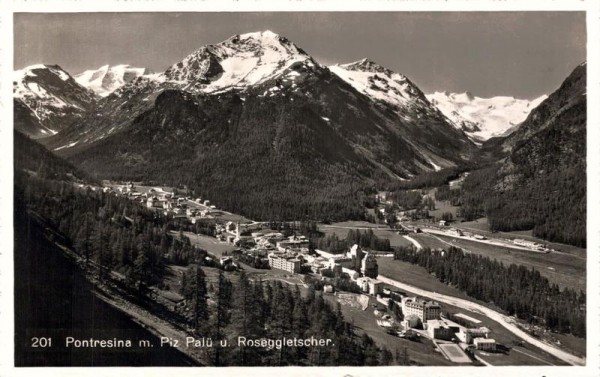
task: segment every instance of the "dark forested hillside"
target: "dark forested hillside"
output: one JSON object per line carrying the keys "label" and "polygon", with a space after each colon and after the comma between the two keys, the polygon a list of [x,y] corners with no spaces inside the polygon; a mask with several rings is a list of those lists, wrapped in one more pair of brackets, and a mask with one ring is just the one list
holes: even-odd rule
{"label": "dark forested hillside", "polygon": [[486,215],[492,230],[533,230],[533,235],[552,241],[566,243],[582,247],[586,247],[586,99],[585,90],[586,64],[575,69],[556,92],[552,94],[533,111],[519,129],[504,140],[493,140],[494,146],[503,148],[506,156],[491,167],[474,172],[466,179],[462,189],[462,213],[467,220]]}
{"label": "dark forested hillside", "polygon": [[[290,90],[285,96],[260,97],[264,87],[242,95],[233,93],[209,96],[173,91],[163,92],[157,99],[154,107],[137,118],[129,128],[69,157],[77,165],[103,178],[152,180],[170,184],[187,184],[196,194],[208,198],[218,206],[259,220],[338,219],[357,219],[363,217],[362,190],[377,180],[391,179],[390,175],[416,173],[426,161],[419,150],[400,135],[407,132],[430,132],[411,125],[416,130],[408,131],[397,125],[392,128],[382,128],[376,125],[378,117],[392,116],[379,112],[362,94],[347,95],[344,83],[332,86],[315,79],[310,96]],[[460,150],[463,140],[454,140],[447,143],[438,143],[437,150]],[[352,107],[359,109],[353,113],[339,109],[347,106],[350,98]],[[324,116],[331,114],[338,117],[335,123]],[[331,80],[339,80],[326,73]],[[457,161],[463,158],[455,154]]]}
{"label": "dark forested hillside", "polygon": [[16,171],[27,171],[31,174],[34,174],[41,178],[74,181],[85,179],[89,182],[93,182],[91,177],[65,160],[58,157],[37,142],[15,129],[13,133],[14,137],[14,166]]}

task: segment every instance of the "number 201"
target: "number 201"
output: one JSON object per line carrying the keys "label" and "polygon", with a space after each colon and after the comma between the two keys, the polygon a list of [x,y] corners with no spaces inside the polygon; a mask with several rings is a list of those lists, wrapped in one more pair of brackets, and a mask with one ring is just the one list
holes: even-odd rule
{"label": "number 201", "polygon": [[31,339],[32,343],[31,347],[36,348],[44,348],[51,347],[52,345],[52,339],[50,338],[46,338],[42,337],[38,338],[39,337],[34,337]]}

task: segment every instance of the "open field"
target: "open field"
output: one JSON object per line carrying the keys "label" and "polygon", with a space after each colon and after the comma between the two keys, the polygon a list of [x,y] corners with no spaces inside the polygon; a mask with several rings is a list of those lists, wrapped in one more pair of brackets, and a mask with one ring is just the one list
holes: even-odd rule
{"label": "open field", "polygon": [[[586,250],[578,247],[559,243],[555,243],[536,237],[532,236],[532,230],[501,232],[492,233],[489,227],[488,221],[486,217],[467,222],[456,221],[457,217],[457,212],[460,207],[451,205],[449,201],[435,201],[436,210],[429,212],[431,216],[437,218],[441,217],[442,213],[447,212],[451,212],[455,220],[448,225],[466,231],[478,233],[489,237],[493,237],[511,239],[519,238],[544,244],[555,250],[570,253],[582,257],[586,257]],[[431,196],[435,189],[428,192]]]}
{"label": "open field", "polygon": [[562,288],[567,287],[578,290],[585,290],[586,284],[586,259],[573,254],[558,252],[551,252],[547,254],[509,248],[477,242],[462,238],[457,238],[449,236],[425,234],[410,235],[425,247],[442,248],[448,247],[449,244],[458,247],[463,248],[468,251],[495,259],[507,264],[516,264],[537,269],[541,274],[552,282],[557,284]]}
{"label": "open field", "polygon": [[369,229],[373,230],[374,234],[378,237],[390,240],[390,246],[408,246],[412,244],[407,240],[388,227],[387,225],[379,225],[366,222],[352,221],[347,221],[349,222],[336,223],[329,225],[319,224],[319,230],[326,235],[335,234],[341,239],[346,238],[347,234],[350,229],[359,229],[361,232]]}
{"label": "open field", "polygon": [[362,294],[350,293],[344,293],[338,292],[336,295],[338,300],[343,306],[347,306],[362,310],[366,310],[369,304],[369,300],[368,296]]}
{"label": "open field", "polygon": [[582,357],[586,355],[586,342],[580,338],[574,336],[569,334],[565,335],[566,334],[554,334],[553,332],[552,337],[560,342],[561,346],[572,351],[575,355],[582,356]]}
{"label": "open field", "polygon": [[[229,243],[222,242],[213,237],[201,234],[196,235],[195,233],[189,232],[183,232],[184,235],[190,239],[191,244],[198,247],[208,251],[211,254],[217,257],[220,257],[227,253],[229,253],[235,249],[235,246]],[[172,236],[177,236],[178,232],[171,232]]]}
{"label": "open field", "polygon": [[455,288],[441,282],[427,272],[425,268],[401,261],[388,258],[377,258],[379,269],[379,274],[396,280],[401,281],[419,288],[443,294],[461,298],[470,299],[465,293]]}
{"label": "open field", "polygon": [[429,211],[430,216],[437,218],[440,218],[443,213],[448,212],[452,213],[454,219],[458,218],[457,217],[457,212],[460,207],[456,206],[452,206],[449,201],[437,201],[436,199],[435,203],[435,207],[436,209],[432,211]]}
{"label": "open field", "polygon": [[487,218],[483,218],[468,222],[455,222],[450,225],[452,226],[467,231],[476,232],[489,237],[494,237],[510,239],[519,238],[544,244],[555,250],[568,253],[576,256],[585,258],[587,253],[585,249],[574,246],[558,243],[551,242],[532,236],[532,231],[530,230],[521,231],[501,232],[492,233],[489,229]]}

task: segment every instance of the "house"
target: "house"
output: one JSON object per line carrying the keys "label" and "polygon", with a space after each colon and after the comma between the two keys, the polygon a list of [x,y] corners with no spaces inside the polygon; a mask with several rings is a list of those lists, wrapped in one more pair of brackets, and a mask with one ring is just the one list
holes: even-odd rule
{"label": "house", "polygon": [[439,226],[443,227],[447,225],[447,221],[445,220],[440,220],[439,222]]}
{"label": "house", "polygon": [[451,323],[443,319],[434,319],[426,321],[426,328],[429,335],[432,339],[451,340],[454,336],[459,330],[459,326],[453,323]]}
{"label": "house", "polygon": [[323,292],[326,293],[333,293],[334,291],[334,287],[332,285],[328,284],[323,287]]}
{"label": "house", "polygon": [[467,344],[471,344],[475,339],[480,338],[488,338],[491,332],[487,327],[482,327],[478,328],[471,328],[469,329],[465,328],[461,328],[459,332],[456,334],[458,339],[462,342]]}
{"label": "house", "polygon": [[361,290],[371,295],[375,296],[381,292],[383,288],[383,282],[367,277],[359,277],[356,281]]}
{"label": "house", "polygon": [[496,342],[494,339],[488,338],[475,338],[473,342],[474,345],[477,350],[490,351],[495,351],[496,349]]}
{"label": "house", "polygon": [[351,279],[354,280],[358,279],[360,275],[357,271],[344,267],[342,267],[342,273],[344,273],[348,274]]}
{"label": "house", "polygon": [[162,201],[159,199],[155,197],[150,197],[146,200],[146,204],[148,208],[159,208],[170,209],[170,207],[165,207],[164,205],[164,201]]}
{"label": "house", "polygon": [[309,239],[303,238],[292,236],[286,240],[282,240],[276,243],[276,245],[279,251],[284,252],[288,250],[299,252],[306,250],[308,250],[309,246]]}

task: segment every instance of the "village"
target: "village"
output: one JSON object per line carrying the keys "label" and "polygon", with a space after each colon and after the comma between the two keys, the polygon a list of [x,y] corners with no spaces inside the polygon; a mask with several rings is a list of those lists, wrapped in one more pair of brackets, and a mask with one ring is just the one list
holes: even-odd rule
{"label": "village", "polygon": [[[212,254],[223,268],[230,270],[252,268],[280,277],[298,276],[300,282],[312,282],[322,289],[323,294],[347,306],[363,311],[372,311],[371,319],[383,333],[401,340],[420,343],[430,341],[434,349],[452,363],[474,363],[487,364],[480,355],[504,354],[507,348],[492,337],[492,331],[477,319],[463,313],[445,314],[440,303],[403,292],[378,279],[378,258],[393,256],[388,252],[366,250],[355,244],[344,253],[332,253],[317,249],[311,250],[309,240],[305,235],[287,235],[269,228],[267,223],[252,221],[219,209],[207,199],[189,197],[186,190],[158,186],[154,187],[137,185],[131,182],[125,184],[105,185],[103,191],[124,195],[141,205],[177,220],[188,221],[191,225],[202,220],[215,220],[215,242],[231,246],[231,251]],[[482,236],[462,233],[455,229],[443,229],[447,225],[441,222],[438,227],[421,227],[402,225],[397,232],[404,234],[424,231],[455,232],[457,236],[464,236],[479,240],[487,240]],[[174,293],[170,292],[175,301],[179,300]],[[397,216],[406,216],[403,212]]]}

